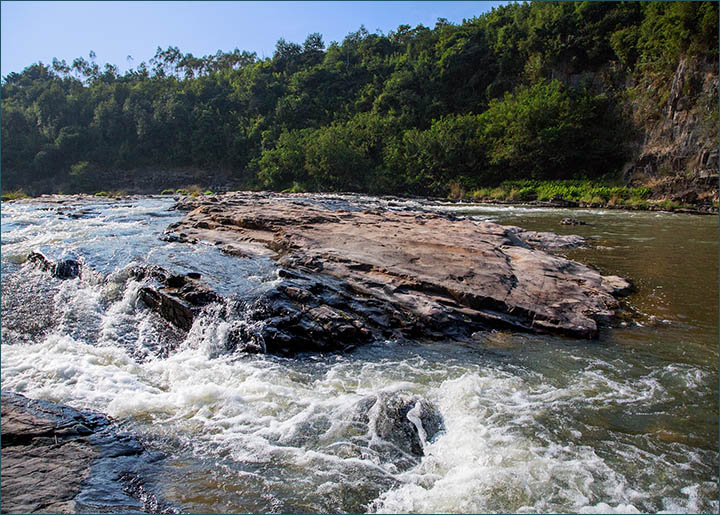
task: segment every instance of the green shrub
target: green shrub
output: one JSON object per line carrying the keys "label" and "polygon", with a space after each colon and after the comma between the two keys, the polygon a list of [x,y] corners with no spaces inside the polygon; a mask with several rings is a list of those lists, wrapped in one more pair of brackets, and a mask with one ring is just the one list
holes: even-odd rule
{"label": "green shrub", "polygon": [[2,196],[2,200],[15,200],[24,198],[28,198],[28,195],[24,192],[22,188],[20,188],[15,190],[3,193]]}
{"label": "green shrub", "polygon": [[[598,177],[610,170],[618,168],[626,156],[618,109],[603,95],[594,95],[564,86],[557,79],[549,82],[543,81],[529,87],[520,86],[511,93],[506,93],[502,100],[494,100],[480,117],[488,161],[496,177],[526,177],[549,180],[575,176]],[[544,196],[553,198],[548,191]]]}
{"label": "green shrub", "polygon": [[203,190],[200,186],[196,185],[190,185],[183,188],[179,188],[174,192],[179,195],[183,195],[193,197],[197,197],[203,194]]}
{"label": "green shrub", "polygon": [[638,201],[646,200],[651,194],[651,188],[645,187],[630,188],[621,186],[615,186],[584,180],[561,180],[551,181],[529,180],[515,180],[504,182],[495,189],[483,188],[475,189],[471,195],[475,198],[494,198],[500,200],[509,200],[523,202],[534,200],[545,202],[552,199],[599,204],[622,205],[630,203],[630,205],[641,205]]}
{"label": "green shrub", "polygon": [[506,200],[508,194],[506,190],[501,187],[493,189],[490,193],[490,197],[497,200]]}
{"label": "green shrub", "polygon": [[530,187],[526,187],[522,188],[512,188],[507,196],[507,200],[518,201],[522,202],[534,200],[537,196],[534,188]]}
{"label": "green shrub", "polygon": [[490,198],[492,190],[488,188],[481,188],[479,189],[473,190],[470,195],[473,199],[483,199]]}

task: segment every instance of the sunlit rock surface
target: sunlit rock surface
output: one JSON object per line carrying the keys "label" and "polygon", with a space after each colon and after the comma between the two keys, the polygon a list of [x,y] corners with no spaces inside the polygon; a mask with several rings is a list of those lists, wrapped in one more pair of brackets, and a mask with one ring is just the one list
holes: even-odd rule
{"label": "sunlit rock surface", "polygon": [[[353,297],[381,303],[380,312],[391,312],[409,321],[405,328],[415,334],[419,331],[431,337],[441,337],[449,331],[482,329],[488,327],[508,327],[535,332],[559,333],[584,338],[598,337],[598,321],[612,319],[618,306],[616,297],[628,290],[628,282],[618,277],[606,278],[592,268],[542,250],[582,245],[582,238],[526,231],[518,228],[431,213],[378,210],[339,210],[328,207],[310,197],[290,198],[267,194],[228,193],[224,195],[181,200],[176,208],[189,211],[185,218],[169,227],[164,237],[178,241],[207,242],[221,246],[227,253],[244,256],[272,256],[287,269],[333,277],[342,281]],[[300,312],[313,318],[313,303],[308,309]]]}

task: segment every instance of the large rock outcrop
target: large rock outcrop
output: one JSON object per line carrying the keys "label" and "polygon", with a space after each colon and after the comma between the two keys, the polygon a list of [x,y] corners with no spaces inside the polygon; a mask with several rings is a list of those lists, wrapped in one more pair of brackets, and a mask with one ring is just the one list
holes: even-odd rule
{"label": "large rock outcrop", "polygon": [[[235,193],[222,196],[180,201],[178,208],[190,211],[183,220],[170,226],[165,237],[183,241],[206,241],[219,245],[230,254],[248,256],[272,256],[287,270],[339,279],[348,298],[376,304],[379,316],[390,311],[397,318],[415,321],[405,327],[438,337],[459,328],[471,330],[500,326],[536,332],[560,333],[585,338],[597,337],[598,322],[611,319],[619,305],[615,297],[628,289],[629,283],[617,277],[605,277],[586,266],[546,252],[538,248],[578,244],[578,240],[467,219],[455,219],[431,213],[330,209],[307,199],[290,200],[280,196]],[[320,311],[335,310],[335,306],[303,288],[284,292],[298,309],[298,319],[308,323]],[[339,320],[349,332],[361,334],[364,325],[356,326],[353,311],[339,309],[320,318]]]}

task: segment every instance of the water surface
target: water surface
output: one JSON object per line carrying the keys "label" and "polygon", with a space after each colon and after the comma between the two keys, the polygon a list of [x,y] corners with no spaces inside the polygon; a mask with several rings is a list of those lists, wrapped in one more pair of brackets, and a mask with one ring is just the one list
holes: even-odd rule
{"label": "water surface", "polygon": [[[183,214],[169,210],[173,201],[159,198],[88,202],[69,207],[38,203],[2,203],[2,389],[105,412],[140,435],[147,445],[168,455],[159,493],[189,513],[284,512],[718,512],[718,229],[716,217],[594,210],[576,211],[448,204],[350,197],[307,199],[346,209],[349,202],[400,209],[431,209],[539,230],[586,236],[593,248],[564,251],[569,257],[632,280],[637,290],[625,304],[633,315],[626,327],[603,330],[598,342],[501,331],[482,333],[472,340],[448,342],[378,342],[345,354],[302,356],[298,360],[224,352],[225,326],[208,312],[186,335],[170,328],[142,305],[137,296],[140,284],[128,278],[127,267],[151,262],[179,272],[197,271],[225,296],[250,297],[272,286],[278,275],[273,261],[228,257],[212,246],[162,242],[163,229]],[[361,399],[395,391],[418,395],[437,406],[446,430],[425,445],[425,457],[408,464],[377,446],[370,428],[356,423],[355,414]],[[94,272],[69,282],[51,279],[24,263],[33,249],[54,258],[77,256]],[[558,221],[570,215],[588,223],[582,226],[561,226]],[[166,358],[156,351],[163,346],[173,349]],[[84,208],[80,218],[68,216]]]}

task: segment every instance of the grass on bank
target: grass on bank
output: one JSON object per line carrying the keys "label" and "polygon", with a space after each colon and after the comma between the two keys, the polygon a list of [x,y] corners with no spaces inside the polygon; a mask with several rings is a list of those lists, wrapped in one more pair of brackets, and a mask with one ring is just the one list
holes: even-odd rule
{"label": "grass on bank", "polygon": [[99,197],[116,198],[120,198],[128,195],[128,192],[125,190],[116,190],[112,191],[100,191],[95,193],[94,196]]}
{"label": "grass on bank", "polygon": [[209,189],[203,190],[200,186],[196,185],[192,185],[174,190],[170,189],[166,189],[161,192],[162,195],[170,195],[174,194],[195,197],[202,195],[211,195],[214,193]]}
{"label": "grass on bank", "polygon": [[594,205],[625,206],[638,208],[652,205],[648,200],[652,192],[650,187],[634,187],[614,186],[590,181],[578,180],[546,181],[526,180],[504,181],[500,186],[493,188],[482,188],[471,191],[467,196],[475,200],[490,200],[523,202],[560,200],[574,202],[579,204]]}
{"label": "grass on bank", "polygon": [[2,201],[16,200],[19,199],[28,198],[29,196],[24,192],[22,188],[20,188],[15,190],[7,192],[2,193],[1,197]]}

